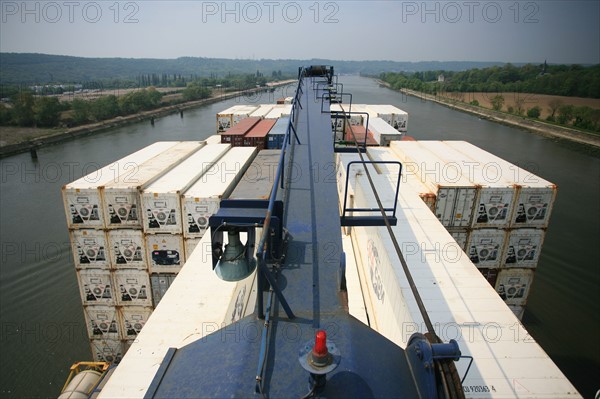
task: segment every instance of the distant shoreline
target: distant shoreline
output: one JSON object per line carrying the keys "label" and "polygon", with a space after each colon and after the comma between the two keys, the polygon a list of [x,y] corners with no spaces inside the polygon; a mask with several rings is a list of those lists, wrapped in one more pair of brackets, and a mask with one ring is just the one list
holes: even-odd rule
{"label": "distant shoreline", "polygon": [[[549,124],[542,121],[537,121],[515,115],[499,112],[493,110],[471,105],[443,97],[435,96],[408,89],[400,89],[401,93],[422,99],[435,102],[446,107],[471,114],[495,122],[524,129],[531,132],[547,137],[563,139],[577,143],[586,145],[600,149],[600,135],[596,135],[565,127]],[[380,80],[375,80],[381,85],[393,90],[389,84]]]}
{"label": "distant shoreline", "polygon": [[281,81],[279,82],[273,82],[267,87],[255,88],[223,94],[209,98],[165,106],[155,109],[125,116],[121,116],[95,123],[83,125],[47,134],[48,129],[40,129],[40,136],[32,138],[28,138],[16,143],[0,146],[0,158],[2,158],[34,150],[47,146],[99,133],[114,128],[176,113],[201,106],[233,98],[242,95],[246,95],[269,90],[276,87],[284,86],[294,81]]}

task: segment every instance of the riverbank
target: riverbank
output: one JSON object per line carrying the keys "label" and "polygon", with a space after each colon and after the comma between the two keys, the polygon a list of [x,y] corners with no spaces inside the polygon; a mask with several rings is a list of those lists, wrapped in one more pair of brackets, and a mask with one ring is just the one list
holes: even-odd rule
{"label": "riverbank", "polygon": [[[595,147],[596,150],[600,148],[600,135],[589,133],[566,127],[550,124],[542,121],[530,119],[510,114],[463,103],[459,101],[443,97],[431,95],[407,89],[399,90],[404,94],[425,100],[432,101],[449,108],[475,115],[481,118],[511,126],[517,127],[547,137],[563,139],[580,144]],[[379,84],[391,89],[391,87],[385,82],[377,80]]]}
{"label": "riverbank", "polygon": [[205,99],[164,106],[159,108],[131,115],[118,117],[91,124],[64,129],[43,129],[8,127],[0,127],[0,158],[34,150],[46,146],[102,132],[113,128],[161,117],[175,113],[180,113],[186,110],[240,96],[247,97],[249,101],[256,101],[256,94],[263,92],[295,82],[294,80],[289,81],[273,82],[266,87],[256,88],[222,94]]}

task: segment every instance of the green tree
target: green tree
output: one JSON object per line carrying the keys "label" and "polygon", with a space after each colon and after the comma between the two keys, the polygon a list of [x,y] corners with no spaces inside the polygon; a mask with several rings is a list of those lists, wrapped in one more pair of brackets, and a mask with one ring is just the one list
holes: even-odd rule
{"label": "green tree", "polygon": [[534,106],[527,111],[527,116],[530,118],[539,118],[541,114],[541,108],[538,106]]}
{"label": "green tree", "polygon": [[12,109],[7,106],[4,104],[0,103],[0,125],[8,125],[11,123],[12,119]]}
{"label": "green tree", "polygon": [[35,115],[33,110],[34,102],[34,98],[31,92],[26,91],[18,93],[14,98],[13,101],[13,122],[20,126],[33,126],[35,119]]}
{"label": "green tree", "polygon": [[115,117],[120,114],[120,110],[118,101],[116,96],[112,95],[103,96],[91,102],[89,107],[89,111],[92,117],[97,121],[103,120]]}
{"label": "green tree", "polygon": [[90,103],[86,101],[79,99],[74,99],[71,104],[71,106],[73,113],[73,121],[77,124],[82,124],[88,122],[90,117]]}
{"label": "green tree", "polygon": [[492,107],[495,111],[500,111],[502,108],[504,104],[505,99],[504,98],[502,95],[499,94],[495,96],[489,101],[491,101]]}
{"label": "green tree", "polygon": [[574,108],[572,105],[566,104],[568,105],[561,105],[558,109],[558,113],[557,122],[561,124],[566,124],[570,123],[574,116]]}
{"label": "green tree", "polygon": [[37,126],[46,127],[54,127],[58,125],[60,118],[60,113],[62,108],[57,98],[55,97],[39,97],[35,100],[33,108],[35,115],[35,121]]}
{"label": "green tree", "polygon": [[549,101],[548,105],[549,105],[550,117],[554,120],[556,112],[563,104],[561,100],[556,98]]}
{"label": "green tree", "polygon": [[198,84],[198,83],[194,82],[189,84],[183,91],[183,96],[186,101],[196,100],[205,98],[209,97],[211,93],[209,89]]}

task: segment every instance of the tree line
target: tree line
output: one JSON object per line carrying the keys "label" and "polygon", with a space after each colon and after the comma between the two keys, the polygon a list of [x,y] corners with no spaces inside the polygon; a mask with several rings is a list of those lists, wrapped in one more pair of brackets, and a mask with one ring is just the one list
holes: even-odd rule
{"label": "tree line", "polygon": [[[481,69],[473,69],[459,72],[439,70],[410,73],[382,73],[379,78],[397,90],[405,88],[435,95],[442,93],[465,93],[474,92],[497,93],[490,101],[494,110],[537,119],[541,116],[542,110],[538,105],[525,110],[523,100],[517,99],[514,105],[505,106],[503,92],[544,94],[549,95],[577,97],[600,98],[600,64],[588,67],[576,65],[535,65],[529,64],[519,67],[509,64]],[[557,99],[549,102],[547,121],[562,125],[571,126],[600,133],[600,110],[585,106],[574,106]],[[470,105],[480,106],[475,99]]]}
{"label": "tree line", "polygon": [[[74,126],[101,121],[120,116],[130,115],[149,110],[168,104],[175,104],[187,101],[199,100],[210,97],[214,91],[218,94],[265,86],[267,82],[280,79],[284,75],[279,71],[275,71],[268,77],[258,71],[253,74],[234,75],[230,74],[223,78],[211,77],[203,77],[187,82],[178,92],[181,96],[171,99],[167,102],[163,101],[163,95],[153,86],[137,89],[120,96],[112,94],[104,95],[100,89],[94,89],[92,94],[100,96],[94,99],[87,99],[75,98],[71,101],[59,101],[58,97],[52,93],[45,95],[39,95],[30,88],[12,91],[8,102],[0,103],[0,125],[9,125],[27,127],[40,127],[49,128],[61,126]],[[163,74],[159,83],[164,83],[186,81],[181,76],[175,75],[168,79]],[[158,76],[147,75],[144,80],[148,78],[153,82]]]}

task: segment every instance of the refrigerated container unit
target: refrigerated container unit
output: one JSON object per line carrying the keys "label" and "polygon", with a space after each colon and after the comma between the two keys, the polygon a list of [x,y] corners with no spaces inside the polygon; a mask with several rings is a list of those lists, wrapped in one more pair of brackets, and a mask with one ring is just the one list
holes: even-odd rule
{"label": "refrigerated container unit", "polygon": [[523,305],[508,305],[509,308],[513,313],[519,320],[522,320],[525,310],[525,306]]}
{"label": "refrigerated container unit", "polygon": [[[414,163],[403,163],[400,190],[407,190],[416,192],[434,214],[436,210],[436,194],[417,177]],[[368,147],[367,154],[371,161],[401,161],[398,155],[389,148]],[[397,178],[398,172],[398,167],[394,165],[384,164],[375,164],[374,167],[378,172],[387,176],[393,181]],[[461,228],[460,230],[467,232]]]}
{"label": "refrigerated container unit", "polygon": [[266,148],[267,140],[267,136],[273,127],[277,120],[271,119],[266,119],[259,122],[244,136],[243,141],[243,146],[248,146],[256,147],[259,151]]}
{"label": "refrigerated container unit", "polygon": [[158,305],[170,286],[177,276],[176,274],[154,274],[150,275],[150,280],[152,292],[152,296],[154,308]]}
{"label": "refrigerated container unit", "polygon": [[139,165],[172,147],[179,142],[156,142],[102,168],[86,175],[62,187],[62,193],[68,229],[85,228],[103,229],[105,224],[100,189],[103,186],[116,179],[121,175],[132,176]]}
{"label": "refrigerated container unit", "polygon": [[282,149],[283,143],[287,130],[289,123],[289,117],[282,117],[277,119],[273,127],[270,131],[267,138],[267,149]]}
{"label": "refrigerated container unit", "polygon": [[179,143],[158,155],[141,164],[132,173],[123,175],[105,185],[101,191],[103,199],[103,211],[105,215],[106,228],[142,228],[140,211],[140,191],[151,184],[167,172],[182,162],[205,145],[206,142],[188,141]]}
{"label": "refrigerated container unit", "polygon": [[77,275],[80,292],[83,305],[116,305],[114,296],[115,294],[110,271],[106,270],[92,269],[83,269],[78,271],[77,270]]}
{"label": "refrigerated container unit", "polygon": [[183,234],[183,217],[180,196],[190,187],[216,162],[232,147],[228,144],[216,144],[205,146],[145,188],[141,193],[141,207],[143,211],[143,229],[146,234],[159,233]]}
{"label": "refrigerated container unit", "polygon": [[146,235],[146,247],[148,252],[149,268],[150,273],[178,273],[185,261],[183,236],[178,234],[154,234],[150,235]]}
{"label": "refrigerated container unit", "polygon": [[[391,141],[401,140],[404,135],[393,127],[383,119],[378,117],[370,117],[368,124],[368,129],[372,134],[375,141],[381,146],[388,146]],[[366,120],[364,123],[366,124]]]}
{"label": "refrigerated container unit", "polygon": [[505,248],[507,232],[502,229],[492,229],[487,228],[483,229],[473,229],[470,234],[466,247],[466,253],[471,261],[479,268],[488,268],[486,269],[500,268],[504,261],[503,256]]}
{"label": "refrigerated container unit", "polygon": [[403,164],[403,174],[409,179],[413,177],[422,182],[436,197],[435,209],[434,213],[445,227],[467,228],[471,227],[475,204],[478,194],[478,186],[473,183],[461,174],[449,176],[444,169],[446,163],[436,155],[422,146],[419,141],[395,141],[390,144],[390,148],[394,151]]}
{"label": "refrigerated container unit", "polygon": [[507,305],[518,305],[522,306],[526,304],[529,293],[534,276],[534,270],[530,269],[523,269],[510,268],[499,270],[495,289]]}
{"label": "refrigerated container unit", "polygon": [[278,104],[274,106],[274,108],[266,115],[265,115],[264,119],[276,119],[287,116],[290,116],[292,107],[291,104],[287,104],[281,105],[282,104]]}
{"label": "refrigerated container unit", "polygon": [[153,307],[131,306],[119,308],[119,314],[122,339],[128,340],[135,339],[142,329],[151,315],[153,310]]}
{"label": "refrigerated container unit", "polygon": [[503,178],[507,171],[503,170],[500,164],[493,162],[489,162],[490,158],[479,155],[473,155],[469,156],[455,149],[446,142],[442,141],[420,141],[420,144],[444,161],[446,173],[450,174],[462,172],[464,176],[479,187],[479,194],[476,203],[472,226],[474,228],[490,227],[497,228],[509,228],[511,216],[515,208],[516,194],[516,184]]}
{"label": "refrigerated container unit", "polygon": [[394,106],[390,105],[366,105],[371,117],[379,117],[385,121],[395,129],[400,132],[407,132],[408,113]]}
{"label": "refrigerated container unit", "polygon": [[248,116],[253,117],[258,117],[262,119],[275,107],[275,104],[260,104],[257,109],[256,109]]}
{"label": "refrigerated container unit", "polygon": [[276,172],[281,152],[280,150],[261,150],[256,156],[243,175],[233,191],[230,195],[228,199],[269,199],[273,186]]}
{"label": "refrigerated container unit", "polygon": [[520,229],[513,229],[508,232],[507,243],[503,258],[505,268],[536,268],[538,262],[546,232],[545,229],[524,228]]}
{"label": "refrigerated container unit", "polygon": [[226,131],[234,126],[242,120],[250,116],[250,114],[258,108],[258,106],[252,105],[235,105],[227,109],[216,114],[216,123],[217,133],[221,133]]}
{"label": "refrigerated container unit", "polygon": [[332,131],[334,132],[336,141],[344,140],[347,125],[357,126],[361,126],[366,119],[366,115],[362,114],[356,114],[353,112],[366,112],[366,105],[358,104],[342,104],[334,103],[330,105]]}
{"label": "refrigerated container unit", "polygon": [[110,261],[112,269],[133,269],[148,270],[147,256],[144,236],[142,230],[126,229],[117,229],[107,231],[107,241],[109,249]]}
{"label": "refrigerated container unit", "polygon": [[557,193],[556,185],[531,172],[517,166],[484,150],[465,141],[446,141],[447,144],[469,157],[481,160],[487,165],[493,165],[501,170],[503,181],[514,185],[516,189],[516,197],[514,210],[510,222],[510,228],[547,228]]}
{"label": "refrigerated container unit", "polygon": [[113,285],[115,288],[116,305],[121,306],[128,307],[131,306],[152,306],[152,302],[150,284],[148,272],[144,270],[138,270],[132,269],[130,270],[117,270],[113,272]]}
{"label": "refrigerated container unit", "polygon": [[117,340],[121,339],[119,324],[119,318],[116,307],[112,306],[94,305],[96,306],[84,306],[84,313],[89,339],[112,339]]}
{"label": "refrigerated container unit", "polygon": [[121,340],[117,339],[91,339],[90,344],[92,355],[95,362],[107,362],[114,365],[119,364],[122,359],[125,352],[125,349]]}
{"label": "refrigerated container unit", "polygon": [[69,232],[73,256],[76,269],[101,269],[110,270],[110,263],[109,254],[105,231],[104,230],[84,229],[77,229]]}
{"label": "refrigerated container unit", "polygon": [[234,147],[243,146],[244,140],[244,136],[262,119],[254,117],[250,117],[241,121],[233,127],[221,134],[222,143],[226,144],[230,144]]}
{"label": "refrigerated container unit", "polygon": [[233,147],[209,169],[190,187],[180,197],[183,211],[183,234],[186,239],[202,237],[207,229],[210,216],[219,209],[220,201],[228,197],[244,174],[258,152],[255,147]]}

